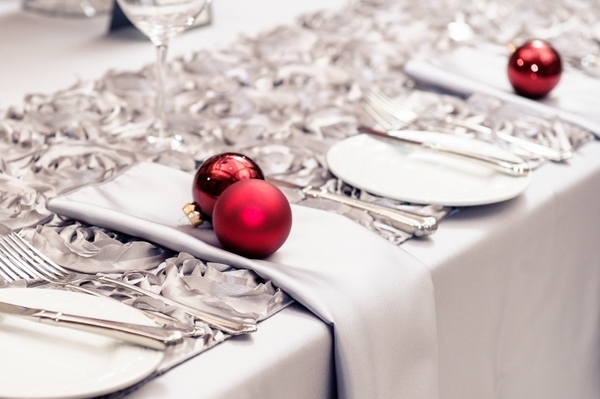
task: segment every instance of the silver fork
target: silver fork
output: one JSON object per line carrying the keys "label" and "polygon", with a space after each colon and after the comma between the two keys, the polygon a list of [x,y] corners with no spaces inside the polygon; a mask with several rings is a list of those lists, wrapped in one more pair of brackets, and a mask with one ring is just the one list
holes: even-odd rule
{"label": "silver fork", "polygon": [[15,232],[0,237],[0,275],[9,282],[22,279],[31,284],[36,284],[45,282],[62,285],[68,288],[79,288],[77,284],[83,282],[96,282],[124,289],[137,294],[157,299],[170,306],[178,308],[190,316],[203,322],[212,327],[232,335],[238,335],[252,332],[256,330],[256,323],[254,319],[233,315],[227,317],[204,310],[200,310],[131,284],[101,275],[92,275],[74,278],[74,274],[54,262]]}
{"label": "silver fork", "polygon": [[[367,111],[381,127],[387,130],[401,130],[418,121],[420,115],[412,110],[396,102],[377,89],[373,89],[366,93],[363,104]],[[557,149],[524,139],[512,135],[501,131],[495,130],[483,125],[461,120],[447,115],[444,119],[444,123],[452,126],[464,128],[488,137],[495,137],[506,142],[531,153],[556,162],[561,162],[573,157],[572,148],[568,147]]]}
{"label": "silver fork", "polygon": [[405,146],[414,147],[424,150],[447,154],[484,165],[502,173],[517,177],[527,176],[530,172],[531,168],[527,163],[517,156],[502,156],[502,157],[484,153],[468,146],[460,146],[431,140],[426,138],[421,139],[419,135],[412,132],[404,132],[397,128],[405,123],[406,120],[395,119],[397,118],[388,112],[389,107],[389,103],[386,102],[380,107],[372,103],[371,97],[365,96],[365,109],[387,132],[383,132],[366,126],[359,126],[358,131],[365,134],[391,141],[397,142]]}
{"label": "silver fork", "polygon": [[405,128],[418,120],[419,116],[416,112],[395,102],[377,89],[373,89],[366,93],[363,103],[364,107],[380,126],[387,130],[400,130]]}
{"label": "silver fork", "polygon": [[[78,282],[84,282],[83,279],[76,279],[74,273],[70,273],[66,270],[53,262],[23,239],[17,233],[13,233],[9,236],[0,236],[0,276],[8,282],[23,280],[27,282],[28,286],[38,286],[45,283],[73,291],[80,292],[100,297],[107,298],[105,295],[78,285]],[[136,308],[152,320],[163,327],[180,332],[183,337],[197,338],[206,335],[205,329],[199,326],[194,326],[181,322],[173,317],[147,309]],[[42,260],[46,258],[51,267],[47,268],[44,262],[38,263],[39,267],[31,266],[32,258],[37,256]],[[18,251],[32,251],[32,253],[16,253],[14,248]]]}

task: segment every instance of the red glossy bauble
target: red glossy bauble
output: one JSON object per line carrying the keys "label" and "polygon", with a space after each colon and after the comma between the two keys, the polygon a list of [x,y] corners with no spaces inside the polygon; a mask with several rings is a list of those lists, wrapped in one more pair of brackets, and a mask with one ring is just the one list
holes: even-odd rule
{"label": "red glossy bauble", "polygon": [[559,82],[562,72],[562,61],[557,51],[547,42],[540,40],[532,40],[527,42],[515,50],[509,60],[507,69],[509,81],[517,93],[523,96],[531,98],[540,98],[548,94]]}
{"label": "red glossy bauble", "polygon": [[250,179],[259,179],[264,180],[264,174],[258,165],[250,158],[242,154],[231,152],[215,155],[206,159],[201,165],[197,171],[193,181],[192,194],[195,201],[204,217],[211,220],[214,206],[219,196],[231,185],[241,180]]}
{"label": "red glossy bauble", "polygon": [[226,250],[251,258],[265,258],[279,249],[285,242],[291,230],[292,220],[291,208],[287,199],[279,189],[270,183],[263,180],[250,179],[240,181],[232,185],[223,192],[215,204],[213,215],[213,227],[218,240]]}

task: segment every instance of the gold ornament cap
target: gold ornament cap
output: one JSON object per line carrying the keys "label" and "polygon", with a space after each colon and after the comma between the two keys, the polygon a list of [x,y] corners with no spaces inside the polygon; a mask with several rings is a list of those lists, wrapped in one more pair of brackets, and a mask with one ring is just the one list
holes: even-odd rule
{"label": "gold ornament cap", "polygon": [[184,214],[188,217],[193,227],[197,227],[206,221],[203,218],[200,208],[197,203],[193,202],[192,203],[188,203],[184,205],[183,210]]}

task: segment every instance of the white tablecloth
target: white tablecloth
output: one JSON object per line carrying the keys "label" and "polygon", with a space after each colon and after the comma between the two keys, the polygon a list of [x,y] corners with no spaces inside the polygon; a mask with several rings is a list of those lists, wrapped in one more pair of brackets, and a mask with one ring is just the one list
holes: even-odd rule
{"label": "white tablecloth", "polygon": [[535,172],[532,185],[522,197],[503,204],[466,210],[446,221],[431,242],[410,241],[402,247],[430,265],[435,287],[440,363],[440,398],[600,398],[600,365],[598,359],[600,347],[600,252],[599,206],[600,194],[600,143],[594,142],[581,149],[569,165],[546,165]]}
{"label": "white tablecloth", "polygon": [[[532,185],[523,196],[505,203],[465,210],[443,222],[438,232],[428,240],[410,240],[401,247],[430,266],[435,288],[439,349],[440,398],[569,398],[588,399],[600,397],[600,244],[600,209],[600,143],[594,142],[583,147],[568,165],[547,164],[535,172]],[[127,397],[137,399],[162,398],[329,398],[334,396],[334,376],[331,332],[327,326],[299,306],[294,306],[261,323],[259,331],[251,336],[231,339],[150,382]],[[69,86],[78,79],[95,79],[111,68],[138,68],[154,60],[154,51],[148,43],[125,32],[105,37],[107,19],[81,20],[52,19],[19,12],[17,2],[2,3],[0,18],[0,48],[3,58],[0,68],[0,107],[17,104],[26,93],[37,91],[48,92]],[[279,22],[288,22],[301,10],[342,6],[344,1],[279,2],[272,0],[241,1],[228,0],[214,2],[215,22],[210,28],[196,30],[175,41],[171,50],[172,55],[225,43],[244,31],[251,34]],[[43,61],[44,73],[38,73]]]}
{"label": "white tablecloth", "polygon": [[[464,210],[443,222],[438,232],[428,240],[410,240],[401,246],[430,266],[435,288],[439,354],[440,398],[456,399],[507,398],[568,398],[591,399],[600,397],[600,367],[598,356],[600,349],[600,230],[598,223],[600,216],[600,143],[593,142],[581,149],[569,165],[550,164],[536,170],[531,188],[522,196],[506,203]],[[333,376],[330,332],[303,309],[293,307],[262,323],[260,330],[251,337],[237,338],[222,344],[144,386],[130,397],[137,399],[193,397],[200,398],[331,398]]]}

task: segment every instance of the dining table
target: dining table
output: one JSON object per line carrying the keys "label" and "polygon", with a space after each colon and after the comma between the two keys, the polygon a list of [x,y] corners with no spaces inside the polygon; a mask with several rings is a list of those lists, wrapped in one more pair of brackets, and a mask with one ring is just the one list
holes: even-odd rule
{"label": "dining table", "polygon": [[[204,141],[188,148],[162,151],[140,149],[139,136],[129,135],[119,117],[126,114],[129,127],[148,110],[155,53],[150,41],[131,26],[110,31],[111,12],[87,17],[51,15],[24,9],[18,0],[0,0],[0,137],[5,208],[0,224],[45,244],[80,239],[79,229],[109,234],[126,234],[125,240],[165,249],[183,265],[197,246],[182,239],[181,246],[157,227],[168,223],[147,218],[160,202],[180,204],[192,192],[172,193],[170,184],[189,183],[200,162],[216,152],[240,151],[264,163],[265,171],[303,186],[316,180],[332,192],[437,218],[436,232],[420,237],[393,229],[367,213],[323,199],[290,197],[295,223],[289,241],[269,259],[255,261],[208,248],[205,261],[252,270],[269,290],[269,309],[260,315],[256,332],[233,336],[214,335],[212,343],[184,355],[135,384],[91,397],[140,399],[311,398],[566,398],[600,398],[600,127],[580,121],[597,119],[593,112],[550,113],[562,104],[547,102],[543,108],[511,104],[512,90],[503,97],[429,80],[409,69],[409,62],[443,62],[442,55],[467,45],[505,60],[501,43],[537,35],[556,44],[563,56],[563,75],[576,74],[598,86],[600,65],[600,6],[589,1],[555,0],[530,4],[486,0],[482,2],[382,0],[311,0],[302,2],[215,0],[210,5],[210,21],[173,39],[168,54],[174,106],[181,107],[173,123],[194,130]],[[507,199],[437,204],[390,200],[334,175],[327,167],[327,151],[357,133],[357,126],[377,124],[364,109],[362,99],[370,84],[398,99],[411,98],[433,113],[451,112],[478,122],[477,115],[515,127],[549,126],[552,131],[574,131],[572,157],[563,161],[532,158],[528,185]],[[380,168],[380,188],[385,193],[401,172]],[[94,111],[104,115],[72,125],[63,122]],[[20,208],[12,199],[20,183],[34,190],[21,195]],[[433,177],[424,176],[418,186],[444,186]],[[589,89],[583,99],[597,105],[600,93]],[[151,195],[138,191],[154,184],[166,184]],[[197,234],[173,225],[174,237]],[[80,273],[86,266],[58,255]],[[345,296],[335,297],[344,285],[358,294]],[[171,219],[184,224],[186,217],[178,208]],[[500,76],[492,76],[490,84],[505,78],[503,62]],[[318,276],[339,276],[340,280],[325,281]],[[106,269],[115,276],[122,272],[108,265]],[[312,261],[319,269],[301,269]],[[499,100],[505,112],[496,115]]]}

